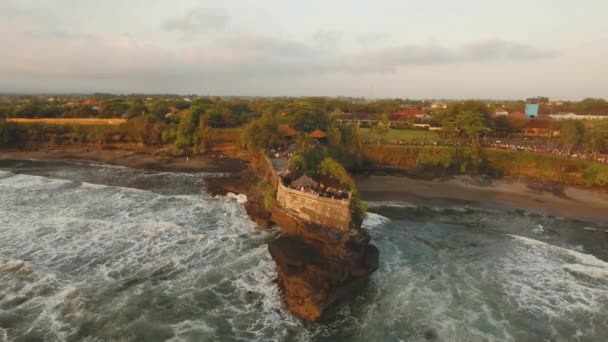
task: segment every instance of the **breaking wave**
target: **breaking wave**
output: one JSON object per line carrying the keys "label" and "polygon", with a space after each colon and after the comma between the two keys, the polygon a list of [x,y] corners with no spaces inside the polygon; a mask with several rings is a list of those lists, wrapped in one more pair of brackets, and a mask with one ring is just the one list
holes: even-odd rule
{"label": "breaking wave", "polygon": [[285,312],[275,280],[277,271],[265,245],[274,233],[259,230],[246,214],[242,203],[248,199],[237,195],[212,198],[205,193],[205,178],[217,175],[152,172],[100,165],[27,162],[0,172],[0,341],[25,340],[65,340],[72,341],[139,340],[197,341],[202,340],[291,341],[481,341],[602,340],[608,333],[608,263],[600,258],[603,246],[597,238],[605,233],[584,228],[597,226],[520,212],[479,210],[471,207],[447,207],[416,205],[406,202],[374,202],[363,224],[380,250],[380,269],[372,276],[369,286],[349,305],[338,308],[322,323],[306,325]]}
{"label": "breaking wave", "polygon": [[[11,317],[19,317],[5,324],[3,316],[0,326],[7,339],[24,338],[51,340],[78,340],[88,336],[106,339],[147,339],[154,334],[168,338],[189,340],[197,336],[237,339],[260,340],[287,333],[286,329],[301,325],[283,310],[277,286],[272,282],[276,278],[274,264],[268,254],[265,242],[269,234],[258,230],[240,205],[245,198],[238,196],[213,199],[202,193],[187,195],[167,195],[154,191],[21,174],[1,173],[0,185],[0,308]],[[228,333],[221,326],[230,327]]]}

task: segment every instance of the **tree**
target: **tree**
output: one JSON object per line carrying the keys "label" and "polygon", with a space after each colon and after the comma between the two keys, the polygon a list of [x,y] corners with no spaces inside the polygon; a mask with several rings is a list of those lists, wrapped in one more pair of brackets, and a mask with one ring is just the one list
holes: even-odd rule
{"label": "tree", "polygon": [[583,132],[583,128],[582,124],[578,121],[569,120],[562,123],[560,130],[560,140],[564,147],[565,152],[570,154],[572,150],[576,145],[580,143],[582,136]]}
{"label": "tree", "polygon": [[102,101],[102,117],[122,117],[129,109],[129,104],[125,102],[122,98],[114,98],[110,99]]}
{"label": "tree", "polygon": [[166,101],[159,99],[157,99],[150,104],[149,109],[150,114],[162,120],[166,120],[165,119],[166,114],[170,113],[170,109],[169,106]]}
{"label": "tree", "polygon": [[33,101],[29,100],[28,102],[19,105],[14,108],[13,116],[19,118],[33,118],[38,117],[39,112],[39,106],[35,103]]}
{"label": "tree", "polygon": [[387,135],[390,130],[390,122],[387,114],[383,114],[377,124],[372,127],[372,132],[380,138],[382,136]]}
{"label": "tree", "polygon": [[98,113],[89,106],[85,104],[79,104],[75,106],[74,106],[64,113],[63,112],[63,117],[66,118],[86,118],[95,117]]}
{"label": "tree", "polygon": [[363,163],[362,149],[363,143],[359,127],[354,124],[349,125],[345,124],[340,125],[332,122],[327,131],[329,153],[331,157],[337,160],[347,168],[349,169],[358,167]]}
{"label": "tree", "polygon": [[508,122],[512,132],[519,132],[523,130],[528,124],[529,123],[529,119],[525,116],[509,116],[508,118]]}
{"label": "tree", "polygon": [[260,117],[261,117],[264,111],[265,105],[265,101],[261,99],[257,98],[256,98],[249,101],[248,106],[251,111],[255,116]]}
{"label": "tree", "polygon": [[0,146],[3,145],[7,145],[13,141],[14,139],[15,134],[14,130],[14,126],[12,123],[8,122],[2,117],[0,117]]}
{"label": "tree", "polygon": [[467,139],[471,145],[478,145],[479,143],[478,139],[480,135],[490,132],[491,128],[487,126],[487,121],[483,114],[477,113],[470,111],[466,111],[457,115],[456,120],[456,125],[458,129],[459,133]]}
{"label": "tree", "polygon": [[310,132],[316,129],[326,130],[329,124],[329,117],[327,112],[317,107],[313,107],[310,103],[301,101],[290,104],[287,109],[288,114],[290,114],[290,124],[298,130],[306,132]]}
{"label": "tree", "polygon": [[348,172],[340,163],[329,157],[325,157],[321,162],[318,169],[319,173],[329,177],[335,179],[345,186],[350,190],[355,189],[355,184],[353,180]]}
{"label": "tree", "polygon": [[281,136],[278,130],[279,123],[276,115],[269,113],[264,113],[261,118],[251,121],[245,128],[243,134],[243,141],[246,147],[251,150],[260,150],[277,145],[281,141]]}
{"label": "tree", "polygon": [[589,128],[584,132],[582,140],[585,148],[595,156],[604,149],[608,149],[608,122],[601,122],[593,123],[593,127]]}
{"label": "tree", "polygon": [[132,102],[129,108],[127,113],[127,117],[130,119],[143,115],[150,113],[144,102],[141,98],[135,98]]}
{"label": "tree", "polygon": [[185,148],[192,148],[198,146],[199,140],[199,122],[202,111],[201,107],[192,107],[188,113],[182,117],[178,126],[177,135],[176,139],[175,146],[178,151],[181,151]]}
{"label": "tree", "polygon": [[[131,119],[125,124],[127,133],[131,138],[140,143],[151,145],[160,142],[164,126],[160,120],[152,115],[141,115]],[[99,137],[97,134],[95,138]]]}

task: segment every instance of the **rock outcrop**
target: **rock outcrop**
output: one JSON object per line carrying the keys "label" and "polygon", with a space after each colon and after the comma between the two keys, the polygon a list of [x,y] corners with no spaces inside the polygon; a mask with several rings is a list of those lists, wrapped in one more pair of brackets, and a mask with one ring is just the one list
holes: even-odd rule
{"label": "rock outcrop", "polygon": [[349,232],[344,232],[306,222],[292,216],[281,208],[274,207],[272,211],[272,219],[281,229],[280,236],[269,243],[269,251],[277,266],[278,281],[287,307],[294,315],[309,321],[317,321],[327,308],[354,295],[366,282],[368,278],[378,267],[378,249],[370,244],[368,235],[363,231],[354,229]]}
{"label": "rock outcrop", "polygon": [[310,322],[318,320],[328,308],[355,295],[366,282],[370,275],[377,269],[379,253],[376,247],[370,244],[370,239],[365,230],[359,228],[360,221],[351,229],[345,231],[312,223],[304,220],[275,202],[270,208],[266,208],[259,184],[264,182],[271,183],[270,172],[262,163],[253,159],[250,163],[251,173],[245,172],[231,177],[208,180],[208,191],[213,194],[223,194],[230,192],[247,194],[249,200],[245,206],[248,213],[255,222],[264,229],[276,224],[280,230],[279,236],[270,242],[268,248],[277,268],[277,281],[281,289],[286,306],[291,313]]}

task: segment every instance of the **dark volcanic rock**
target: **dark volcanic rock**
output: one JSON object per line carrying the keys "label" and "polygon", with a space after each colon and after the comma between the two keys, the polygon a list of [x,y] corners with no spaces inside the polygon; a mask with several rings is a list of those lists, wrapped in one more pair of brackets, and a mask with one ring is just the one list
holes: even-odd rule
{"label": "dark volcanic rock", "polygon": [[378,249],[369,243],[369,238],[365,232],[357,229],[346,233],[330,228],[304,222],[290,215],[280,208],[273,208],[271,217],[281,227],[281,236],[269,243],[269,250],[277,266],[278,282],[288,309],[295,315],[309,321],[317,321],[327,308],[340,301],[353,296],[360,287],[365,284],[368,278],[378,267]]}

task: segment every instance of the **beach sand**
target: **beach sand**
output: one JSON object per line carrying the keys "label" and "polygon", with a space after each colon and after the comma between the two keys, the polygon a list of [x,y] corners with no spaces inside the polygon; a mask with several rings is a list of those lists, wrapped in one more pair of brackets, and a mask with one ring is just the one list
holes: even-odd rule
{"label": "beach sand", "polygon": [[358,175],[356,179],[363,201],[403,201],[415,204],[437,205],[441,206],[462,205],[484,208],[513,210],[520,209],[532,212],[589,222],[608,223],[608,193],[568,187],[550,186],[537,183],[529,183],[511,180],[493,180],[483,177],[458,176],[447,179],[437,180],[422,180],[410,178],[404,176]]}

